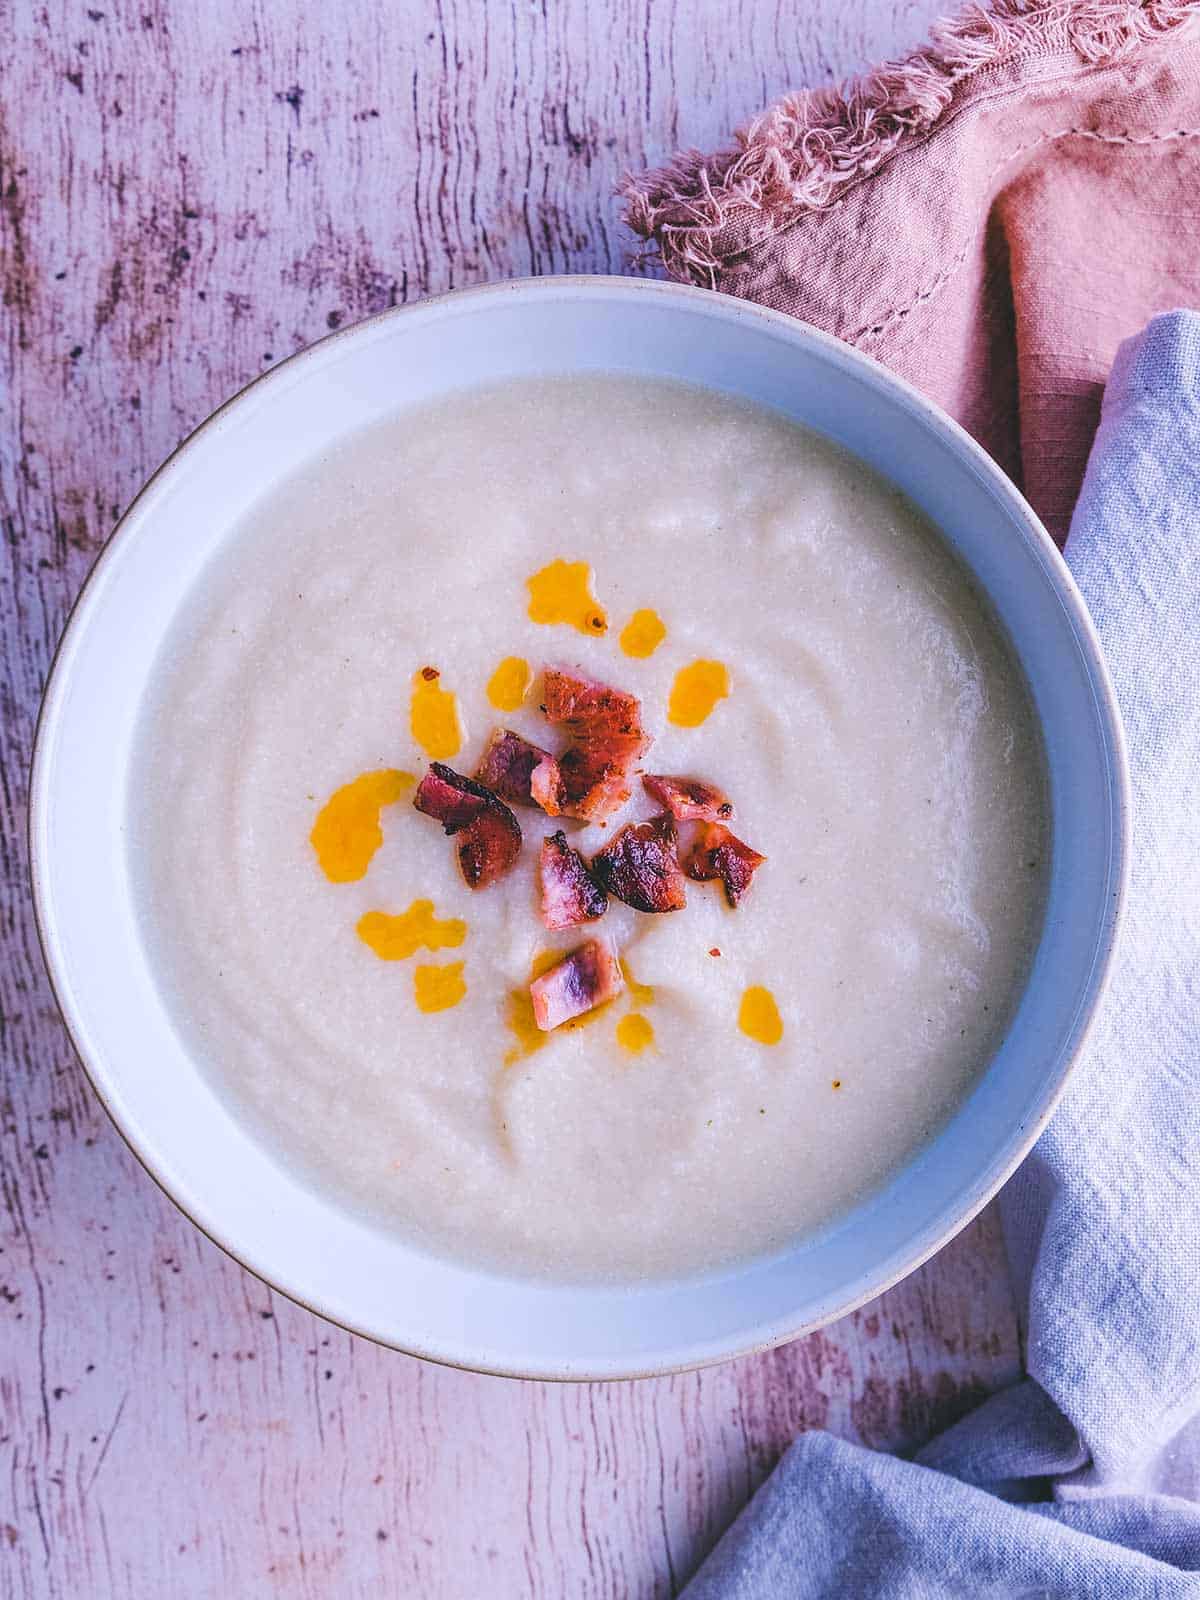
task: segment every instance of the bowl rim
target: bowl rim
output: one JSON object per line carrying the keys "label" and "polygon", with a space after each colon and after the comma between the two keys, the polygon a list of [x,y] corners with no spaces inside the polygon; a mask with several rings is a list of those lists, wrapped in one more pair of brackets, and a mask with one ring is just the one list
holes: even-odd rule
{"label": "bowl rim", "polygon": [[[1051,1119],[1091,1036],[1109,982],[1128,895],[1131,833],[1130,778],[1122,718],[1095,626],[1060,550],[1015,483],[964,428],[913,384],[859,349],[788,313],[707,288],[618,274],[550,274],[521,277],[448,290],[384,310],[320,337],[244,383],[190,430],[138,489],[100,548],[70,607],[50,660],[32,740],[26,830],[35,929],[48,982],[74,1055],[124,1145],[173,1206],[213,1244],[266,1287],[333,1325],[376,1345],[456,1370],[517,1380],[563,1382],[627,1381],[682,1373],[768,1351],[829,1325],[894,1287],[940,1251],[982,1211],[1022,1163]],[[731,322],[747,319],[860,376],[890,403],[902,403],[963,457],[994,492],[1041,556],[1040,565],[1075,631],[1104,728],[1108,759],[1111,845],[1108,857],[1109,910],[1095,937],[1094,959],[1072,1023],[1073,1037],[1036,1111],[977,1180],[966,1202],[934,1237],[917,1242],[899,1267],[881,1267],[862,1289],[827,1313],[804,1317],[771,1335],[682,1359],[625,1367],[555,1369],[457,1359],[414,1343],[401,1343],[326,1309],[247,1260],[238,1245],[195,1217],[162,1176],[154,1153],[127,1131],[106,1090],[103,1067],[92,1063],[80,1042],[84,1032],[59,975],[45,851],[52,769],[46,748],[62,712],[69,676],[61,669],[99,591],[98,581],[158,485],[251,391],[263,392],[336,343],[356,340],[372,327],[449,302],[462,306],[514,296],[593,296],[605,297],[658,297]]]}

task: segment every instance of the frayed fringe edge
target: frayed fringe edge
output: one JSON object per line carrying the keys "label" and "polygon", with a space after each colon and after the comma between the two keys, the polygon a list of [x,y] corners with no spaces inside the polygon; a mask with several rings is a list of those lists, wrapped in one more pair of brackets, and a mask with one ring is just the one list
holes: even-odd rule
{"label": "frayed fringe edge", "polygon": [[617,191],[627,200],[626,221],[638,235],[652,242],[670,275],[709,286],[731,260],[810,212],[829,206],[849,184],[875,171],[908,143],[928,134],[950,109],[957,91],[981,70],[1056,41],[1073,48],[1083,62],[1094,65],[1120,59],[1200,13],[1200,0],[1057,0],[995,0],[988,10],[974,4],[958,17],[934,25],[928,46],[846,85],[789,95],[735,135],[736,146],[709,158],[696,150],[684,151],[668,165],[647,173],[626,175]]}

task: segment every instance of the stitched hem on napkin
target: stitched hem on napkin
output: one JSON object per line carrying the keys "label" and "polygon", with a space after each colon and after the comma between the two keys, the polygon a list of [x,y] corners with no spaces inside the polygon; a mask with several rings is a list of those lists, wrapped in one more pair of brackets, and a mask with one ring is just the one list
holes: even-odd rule
{"label": "stitched hem on napkin", "polygon": [[875,172],[899,152],[930,135],[988,75],[1007,64],[1041,53],[1070,52],[1087,67],[1119,61],[1146,41],[1176,29],[1200,13],[1200,0],[1065,0],[995,0],[988,10],[976,7],[934,26],[928,45],[847,84],[788,95],[736,134],[734,146],[712,157],[691,149],[657,170],[624,176],[618,189],[627,201],[626,219],[635,233],[654,243],[669,274],[711,287],[721,267],[810,213],[827,208],[853,184]]}

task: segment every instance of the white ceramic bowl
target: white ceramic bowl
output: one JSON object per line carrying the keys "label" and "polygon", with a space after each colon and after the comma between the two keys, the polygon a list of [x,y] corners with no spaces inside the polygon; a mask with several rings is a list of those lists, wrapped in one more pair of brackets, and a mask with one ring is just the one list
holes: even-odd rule
{"label": "white ceramic bowl", "polygon": [[[46,694],[35,754],[31,839],[36,904],[48,967],[75,1046],[106,1108],[149,1172],[207,1235],[284,1293],[352,1330],[425,1357],[497,1373],[554,1378],[619,1377],[686,1368],[777,1344],[846,1312],[910,1271],[964,1225],[1015,1167],[1049,1116],[1082,1043],[1108,967],[1125,878],[1127,787],[1119,719],[1088,616],[1056,548],[1010,482],[951,420],[875,363],[792,319],[716,294],[633,280],[579,277],[514,282],[428,300],[333,335],[258,379],[195,432],[142,491],[104,550],[71,617]],[[988,593],[1031,682],[1050,766],[1053,849],[1044,931],[1018,1011],[999,1052],[949,1125],[885,1187],[831,1230],[776,1257],[699,1278],[635,1287],[577,1287],[513,1280],[425,1254],[328,1202],[257,1143],[187,1052],[150,972],[133,900],[125,849],[126,776],[135,724],[160,645],[207,559],[251,501],[342,434],[453,389],[510,375],[616,370],[690,381],[765,404],[839,441],[899,486],[937,523]]]}

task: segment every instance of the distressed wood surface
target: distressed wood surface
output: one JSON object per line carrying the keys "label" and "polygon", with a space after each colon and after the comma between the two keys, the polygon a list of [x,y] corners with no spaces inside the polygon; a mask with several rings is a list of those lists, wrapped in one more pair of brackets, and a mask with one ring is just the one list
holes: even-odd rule
{"label": "distressed wood surface", "polygon": [[430,290],[524,273],[628,270],[611,187],[622,168],[663,158],[679,141],[710,145],[779,91],[846,71],[919,38],[938,4],[926,0],[367,0],[323,7],[288,0],[162,4],[162,0],[0,1],[0,264],[3,280],[0,452],[2,678],[0,1038],[5,1076],[0,1167],[0,1594],[13,1597],[496,1595],[640,1597],[673,1593],[801,1427],[824,1427],[884,1448],[917,1442],[1016,1371],[1016,1333],[998,1233],[987,1217],[911,1280],[837,1326],[767,1356],[658,1382],[560,1387],[486,1379],[428,1366],[345,1335],[274,1295],[204,1240],[142,1174],[96,1106],[58,1022],[33,935],[23,834],[27,760],[37,700],[69,604],[114,520],[149,470],[229,391],[326,330]]}

